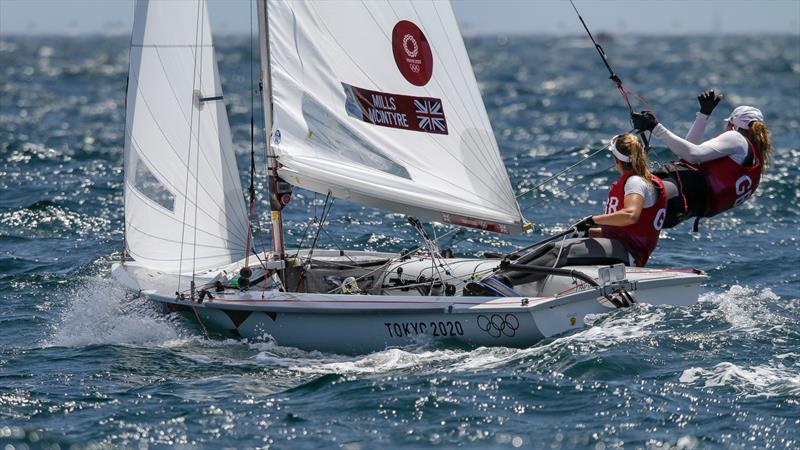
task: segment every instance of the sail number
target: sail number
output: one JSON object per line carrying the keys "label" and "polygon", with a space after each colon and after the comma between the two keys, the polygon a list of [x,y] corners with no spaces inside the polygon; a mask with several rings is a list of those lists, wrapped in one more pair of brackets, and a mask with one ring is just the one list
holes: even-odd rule
{"label": "sail number", "polygon": [[430,334],[436,337],[459,336],[464,334],[463,328],[460,322],[456,321],[433,321],[429,322],[386,322],[384,324],[390,337],[394,338]]}

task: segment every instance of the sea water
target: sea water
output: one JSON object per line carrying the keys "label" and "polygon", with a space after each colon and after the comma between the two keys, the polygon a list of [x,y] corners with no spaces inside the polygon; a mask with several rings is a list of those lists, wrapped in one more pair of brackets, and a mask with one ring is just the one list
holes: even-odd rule
{"label": "sea water", "polygon": [[[128,39],[102,37],[0,38],[0,441],[6,448],[161,447],[194,448],[418,448],[422,447],[592,449],[799,448],[800,442],[800,148],[800,40],[796,37],[617,37],[603,45],[627,86],[637,91],[670,129],[685,134],[697,108],[696,94],[712,86],[727,95],[712,117],[709,135],[722,130],[722,120],[734,105],[751,104],[763,109],[775,143],[774,160],[755,197],[732,212],[702,222],[699,233],[690,233],[690,224],[664,231],[651,266],[703,269],[711,277],[698,304],[690,308],[641,306],[587,318],[584,330],[524,349],[435,347],[393,349],[355,357],[297,350],[266,342],[206,339],[199,327],[179,317],[161,316],[147,301],[131,300],[110,280],[109,265],[122,247],[122,156]],[[606,139],[630,128],[627,109],[586,38],[511,37],[469,38],[467,45],[512,183],[518,191],[534,185],[601,147]],[[605,152],[519,200],[534,229],[531,235],[512,237],[461,230],[441,240],[458,255],[477,255],[486,250],[507,251],[539,239],[586,215],[599,212],[614,174],[610,157]],[[420,244],[402,216],[336,200],[320,246],[395,251]],[[249,165],[251,84],[250,45],[246,37],[218,37],[218,59],[240,168]],[[288,242],[296,246],[309,219],[320,213],[323,197],[297,190],[285,216]],[[260,223],[266,223],[262,143],[257,141]],[[652,159],[667,160],[669,153],[656,145]]]}

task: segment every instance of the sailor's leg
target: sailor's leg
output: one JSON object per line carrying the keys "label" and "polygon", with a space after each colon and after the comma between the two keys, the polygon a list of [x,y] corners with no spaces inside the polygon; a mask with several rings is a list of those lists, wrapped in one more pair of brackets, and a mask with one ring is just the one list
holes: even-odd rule
{"label": "sailor's leg", "polygon": [[[631,257],[619,241],[605,238],[572,238],[551,244],[519,259],[514,263],[530,266],[560,267],[568,265],[606,265],[622,263],[631,265]],[[509,284],[514,285],[525,284],[543,279],[548,275],[542,274],[509,270],[501,274]]]}
{"label": "sailor's leg", "polygon": [[[568,265],[609,265],[621,263],[628,265],[633,265],[632,258],[619,241],[605,238],[575,238],[547,244],[518,259],[513,263],[532,267],[536,266],[556,268]],[[466,295],[493,295],[514,296],[529,289],[536,293],[536,283],[545,280],[549,274],[510,269],[501,271],[476,283],[469,283],[464,291]]]}
{"label": "sailor's leg", "polygon": [[609,265],[622,263],[626,265],[633,265],[633,260],[628,252],[620,242],[614,239],[602,238],[584,238],[580,239],[575,239],[565,250],[565,255],[559,262],[559,266],[570,265]]}
{"label": "sailor's leg", "polygon": [[680,166],[671,165],[669,169],[661,169],[652,173],[660,178],[664,183],[668,200],[667,205],[667,213],[663,228],[672,228],[689,218],[702,216],[706,203],[706,178],[701,172]]}

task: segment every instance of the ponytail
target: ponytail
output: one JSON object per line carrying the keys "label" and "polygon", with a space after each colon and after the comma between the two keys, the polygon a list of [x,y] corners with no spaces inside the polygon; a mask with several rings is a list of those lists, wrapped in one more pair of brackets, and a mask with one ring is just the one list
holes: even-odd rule
{"label": "ponytail", "polygon": [[617,137],[615,143],[618,150],[630,158],[630,162],[619,161],[624,169],[632,172],[650,184],[654,184],[653,177],[649,169],[648,157],[644,151],[642,144],[639,138],[632,134],[625,134]]}
{"label": "ponytail", "polygon": [[749,130],[744,130],[747,137],[753,145],[761,162],[761,168],[762,176],[765,171],[766,166],[771,163],[772,155],[772,145],[769,131],[765,123],[760,121],[752,121],[749,125]]}

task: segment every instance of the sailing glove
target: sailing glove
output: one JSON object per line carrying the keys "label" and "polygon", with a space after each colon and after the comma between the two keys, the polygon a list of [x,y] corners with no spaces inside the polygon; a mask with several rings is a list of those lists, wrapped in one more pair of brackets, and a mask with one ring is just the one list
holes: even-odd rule
{"label": "sailing glove", "polygon": [[643,111],[640,113],[632,113],[631,117],[634,128],[640,131],[652,131],[658,123],[658,121],[655,116],[651,111]]}
{"label": "sailing glove", "polygon": [[707,116],[711,114],[715,108],[723,98],[723,95],[717,93],[712,89],[706,91],[701,93],[697,98],[700,105],[700,113],[701,113]]}
{"label": "sailing glove", "polygon": [[584,233],[597,225],[591,215],[584,218],[572,225],[572,227],[578,232],[582,232]]}

